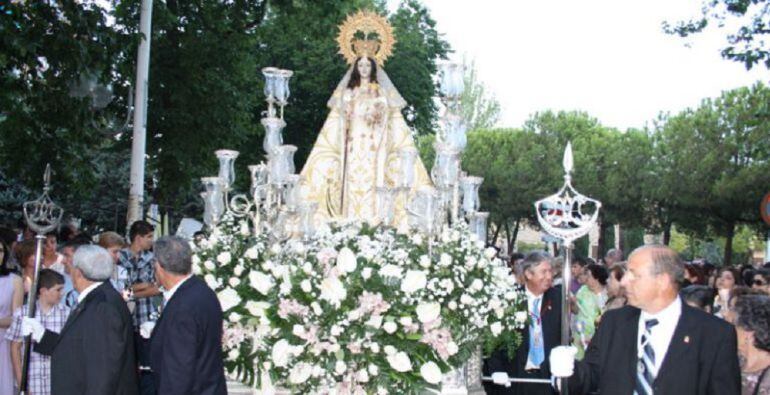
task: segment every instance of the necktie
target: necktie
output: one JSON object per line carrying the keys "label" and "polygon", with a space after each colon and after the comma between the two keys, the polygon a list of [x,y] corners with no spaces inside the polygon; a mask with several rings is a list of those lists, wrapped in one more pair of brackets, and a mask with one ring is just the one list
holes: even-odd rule
{"label": "necktie", "polygon": [[654,381],[653,370],[655,363],[655,353],[650,343],[651,333],[651,329],[658,324],[658,320],[656,319],[645,320],[645,329],[641,337],[642,356],[639,359],[637,369],[637,377],[634,395],[652,395],[653,393],[652,386]]}
{"label": "necktie", "polygon": [[544,360],[545,356],[542,334],[542,324],[540,314],[540,306],[541,298],[534,299],[531,313],[531,320],[529,328],[529,352],[528,359],[536,366],[540,366]]}

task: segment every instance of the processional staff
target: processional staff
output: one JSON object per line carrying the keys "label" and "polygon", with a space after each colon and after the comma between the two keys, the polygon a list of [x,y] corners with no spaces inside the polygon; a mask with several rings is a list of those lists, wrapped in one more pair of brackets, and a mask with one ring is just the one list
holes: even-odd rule
{"label": "processional staff", "polygon": [[[36,233],[36,247],[34,259],[34,274],[27,301],[27,314],[28,318],[34,318],[36,314],[37,291],[39,274],[42,258],[42,249],[47,233],[57,229],[63,215],[63,209],[55,204],[49,197],[51,172],[50,164],[47,164],[44,176],[43,194],[35,200],[23,203],[23,212],[25,220],[29,228]],[[31,335],[24,338],[22,374],[19,390],[19,394],[28,394],[28,375],[31,346]]]}

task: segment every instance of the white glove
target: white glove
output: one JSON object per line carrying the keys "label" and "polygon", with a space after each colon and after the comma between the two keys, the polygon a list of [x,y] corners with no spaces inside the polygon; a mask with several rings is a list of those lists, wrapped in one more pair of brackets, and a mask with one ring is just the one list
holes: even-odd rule
{"label": "white glove", "polygon": [[559,346],[552,349],[549,358],[551,372],[553,376],[560,378],[570,377],[574,372],[574,366],[577,349],[573,346]]}
{"label": "white glove", "polygon": [[492,382],[495,384],[502,385],[506,387],[510,387],[511,385],[509,377],[507,373],[505,372],[494,372],[491,376]]}
{"label": "white glove", "polygon": [[21,324],[21,332],[23,336],[31,336],[35,342],[39,342],[42,338],[45,332],[45,329],[41,323],[36,319],[27,317],[23,317]]}
{"label": "white glove", "polygon": [[155,326],[155,321],[149,321],[140,325],[140,333],[141,337],[145,339],[149,339]]}

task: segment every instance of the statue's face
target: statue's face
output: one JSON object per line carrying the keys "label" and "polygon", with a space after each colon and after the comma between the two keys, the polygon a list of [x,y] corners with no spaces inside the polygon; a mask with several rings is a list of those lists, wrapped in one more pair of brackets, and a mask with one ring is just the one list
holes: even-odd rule
{"label": "statue's face", "polygon": [[369,78],[371,75],[371,64],[370,60],[366,57],[362,57],[358,62],[357,64],[357,68],[359,73],[362,78]]}

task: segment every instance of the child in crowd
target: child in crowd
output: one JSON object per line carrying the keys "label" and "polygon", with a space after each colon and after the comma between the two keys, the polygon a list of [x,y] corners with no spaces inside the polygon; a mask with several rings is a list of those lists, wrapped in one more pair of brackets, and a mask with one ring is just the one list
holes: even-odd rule
{"label": "child in crowd", "polygon": [[[60,333],[69,315],[69,309],[60,304],[62,298],[64,283],[64,277],[56,271],[51,269],[42,269],[39,274],[38,281],[38,297],[35,317],[41,322],[45,329]],[[39,354],[33,351],[30,356],[27,381],[29,384],[27,393],[38,395],[51,394],[51,388],[50,380],[51,374],[50,357]],[[20,386],[22,369],[22,348],[23,337],[21,333],[21,325],[22,317],[28,316],[28,305],[25,305],[15,311],[13,321],[5,336],[11,343],[11,354],[12,364],[17,386]]]}

